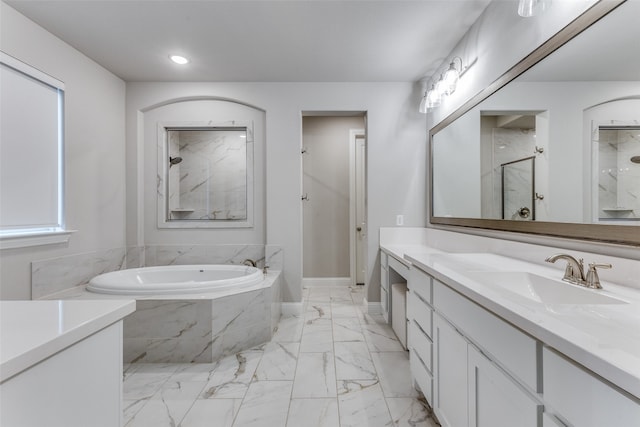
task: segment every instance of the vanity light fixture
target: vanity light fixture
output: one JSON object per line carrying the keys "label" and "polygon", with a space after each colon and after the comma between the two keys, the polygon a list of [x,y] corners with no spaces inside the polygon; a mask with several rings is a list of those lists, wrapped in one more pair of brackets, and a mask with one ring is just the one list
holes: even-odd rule
{"label": "vanity light fixture", "polygon": [[169,59],[173,62],[180,65],[185,65],[189,63],[190,61],[186,57],[179,55],[169,55]]}
{"label": "vanity light fixture", "polygon": [[427,109],[432,109],[436,108],[440,105],[441,101],[441,98],[436,89],[434,84],[432,84],[430,89],[427,93],[426,98],[426,105]]}
{"label": "vanity light fixture", "polygon": [[423,114],[426,114],[428,111],[427,104],[427,100],[429,92],[430,91],[425,91],[425,92],[423,96],[419,105],[419,112]]}
{"label": "vanity light fixture", "polygon": [[[463,67],[461,58],[456,56],[452,60],[449,65],[449,69],[445,73],[443,79],[444,94],[450,95],[455,92],[458,82],[462,72]],[[458,70],[456,65],[456,59],[460,62],[460,66]]]}
{"label": "vanity light fixture", "polygon": [[544,13],[550,6],[552,0],[520,0],[518,6],[518,14],[522,17],[532,17]]}

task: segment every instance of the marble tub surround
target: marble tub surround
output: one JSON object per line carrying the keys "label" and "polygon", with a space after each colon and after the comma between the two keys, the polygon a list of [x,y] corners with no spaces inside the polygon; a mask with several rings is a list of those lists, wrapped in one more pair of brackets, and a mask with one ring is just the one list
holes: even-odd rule
{"label": "marble tub surround", "polygon": [[[131,364],[126,367],[124,378],[124,425],[128,427],[171,425],[186,427],[211,426],[213,419],[216,426],[294,427],[314,425],[322,427],[373,426],[432,427],[436,426],[420,396],[412,387],[408,365],[408,355],[398,344],[393,351],[372,351],[369,342],[373,336],[394,334],[381,318],[362,313],[363,288],[324,287],[303,290],[303,315],[282,318],[272,339],[268,343],[226,357],[214,363],[196,364]],[[356,344],[353,356],[342,350],[340,358],[353,361],[360,360],[375,374],[360,379],[364,371],[356,366],[344,371],[344,378],[336,378],[335,367],[339,364],[334,347],[349,349],[351,344]],[[317,325],[328,330],[329,342],[325,349],[303,348],[303,339],[317,335]],[[343,308],[352,307],[352,312]]]}
{"label": "marble tub surround", "polygon": [[31,263],[31,277],[32,299],[41,299],[61,291],[86,284],[91,278],[104,273],[122,269],[127,264],[125,248],[115,248],[111,249],[77,254],[42,260],[36,260]]}
{"label": "marble tub surround", "polygon": [[[270,270],[261,283],[240,291],[232,289],[211,293],[177,295],[137,296],[138,309],[124,320],[124,362],[144,362],[151,363],[180,362],[193,363],[212,362],[222,357],[269,341],[278,323],[281,313],[281,275],[279,271]],[[55,298],[78,300],[104,300],[123,299],[120,295],[99,294],[86,291],[85,285],[55,294]]]}
{"label": "marble tub surround", "polygon": [[244,260],[249,259],[256,261],[260,268],[264,266],[265,258],[265,245],[258,244],[238,245],[229,244],[227,245],[149,245],[145,246],[145,266],[187,265],[188,264],[242,264]]}
{"label": "marble tub surround", "polygon": [[72,288],[79,287],[80,294],[83,286],[92,278],[101,274],[126,268],[135,268],[151,266],[198,264],[242,264],[247,258],[257,262],[259,269],[266,265],[272,270],[282,271],[283,263],[283,254],[281,246],[256,244],[244,245],[160,245],[134,246],[97,251],[33,261],[31,266],[32,276],[32,299],[38,299],[56,297],[64,298]]}

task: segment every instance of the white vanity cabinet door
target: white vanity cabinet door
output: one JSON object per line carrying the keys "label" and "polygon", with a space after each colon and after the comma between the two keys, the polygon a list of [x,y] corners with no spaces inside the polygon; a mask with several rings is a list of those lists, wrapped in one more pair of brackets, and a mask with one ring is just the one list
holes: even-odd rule
{"label": "white vanity cabinet door", "polygon": [[434,313],[433,325],[434,331],[434,402],[433,409],[438,419],[443,427],[466,427],[468,423],[467,368],[467,353],[468,343],[458,331],[438,314]]}
{"label": "white vanity cabinet door", "polygon": [[474,346],[469,343],[468,352],[469,427],[481,427],[485,426],[498,427],[538,427],[540,422],[542,405],[526,392],[509,377],[499,369]]}
{"label": "white vanity cabinet door", "polygon": [[572,425],[578,427],[601,427],[605,426],[620,427],[640,427],[640,401],[623,393],[572,361],[567,359],[549,348],[543,347],[543,366],[544,400],[548,406],[547,410],[552,410]]}

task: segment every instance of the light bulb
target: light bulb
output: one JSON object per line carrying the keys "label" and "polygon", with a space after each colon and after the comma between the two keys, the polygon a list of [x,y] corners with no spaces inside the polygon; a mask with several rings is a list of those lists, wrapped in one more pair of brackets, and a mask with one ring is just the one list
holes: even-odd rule
{"label": "light bulb", "polygon": [[459,73],[455,66],[454,62],[451,62],[449,69],[445,73],[443,78],[443,82],[444,92],[447,96],[455,92],[459,78]]}
{"label": "light bulb", "polygon": [[185,57],[178,55],[170,55],[169,57],[171,61],[172,61],[177,64],[182,65],[188,64],[190,61]]}

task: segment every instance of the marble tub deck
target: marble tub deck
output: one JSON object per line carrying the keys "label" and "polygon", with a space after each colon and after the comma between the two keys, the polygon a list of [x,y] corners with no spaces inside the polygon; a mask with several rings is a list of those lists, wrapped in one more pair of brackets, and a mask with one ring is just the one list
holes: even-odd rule
{"label": "marble tub deck", "polygon": [[403,350],[390,327],[382,323],[382,319],[362,312],[363,291],[361,287],[316,287],[304,289],[304,311],[302,316],[282,317],[271,342],[222,359],[215,363],[185,364],[125,364],[124,381],[124,409],[123,424],[127,427],[175,426],[188,427],[260,427],[358,427],[401,426],[434,427],[438,425],[431,417],[421,395],[413,389],[410,377],[408,353]]}

